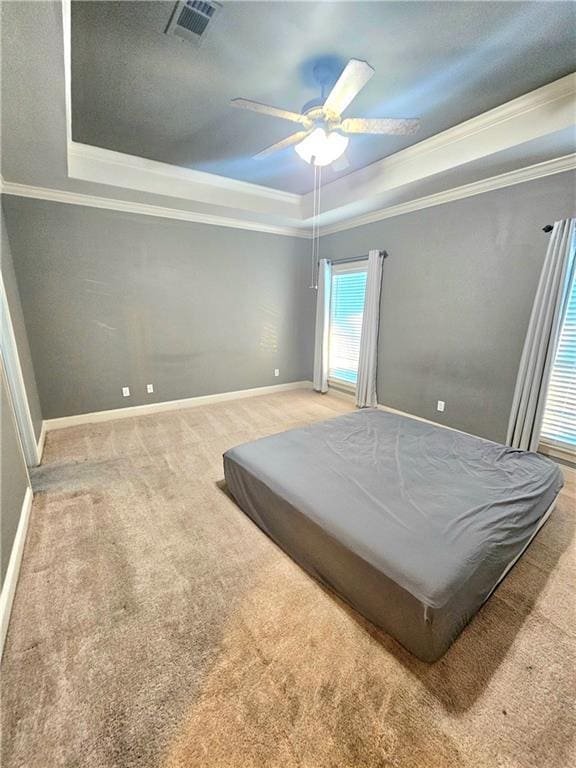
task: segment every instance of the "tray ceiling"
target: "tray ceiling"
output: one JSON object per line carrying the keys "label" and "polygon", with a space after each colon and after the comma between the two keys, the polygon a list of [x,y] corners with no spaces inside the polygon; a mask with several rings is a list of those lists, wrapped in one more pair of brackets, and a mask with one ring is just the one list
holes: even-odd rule
{"label": "tray ceiling", "polygon": [[[296,110],[318,93],[311,76],[314,63],[323,59],[332,65],[335,78],[349,57],[366,59],[377,73],[345,114],[356,116],[420,116],[422,130],[413,137],[353,137],[348,151],[352,172],[576,70],[576,50],[573,43],[576,4],[540,2],[366,2],[227,2],[199,48],[162,33],[174,4],[167,2],[72,2],[72,129],[74,141],[290,192],[305,193],[311,189],[312,171],[291,149],[265,160],[254,160],[251,155],[292,132],[290,123],[229,108],[229,99],[241,96]],[[339,177],[331,169],[324,174],[328,182]]]}

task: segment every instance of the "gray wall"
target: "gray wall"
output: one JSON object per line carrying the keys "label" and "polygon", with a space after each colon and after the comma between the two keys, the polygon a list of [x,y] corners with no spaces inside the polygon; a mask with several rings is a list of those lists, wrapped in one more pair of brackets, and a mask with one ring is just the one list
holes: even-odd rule
{"label": "gray wall", "polygon": [[3,212],[1,212],[1,239],[0,266],[16,341],[19,358],[36,439],[40,436],[42,424],[42,416],[37,386],[22,308],[13,265],[9,240],[6,229]]}
{"label": "gray wall", "polygon": [[[371,248],[387,249],[389,256],[384,265],[379,339],[378,398],[382,404],[498,441],[504,441],[520,356],[536,288],[549,237],[540,230],[546,224],[575,214],[575,174],[564,173],[327,236],[321,240],[321,257],[338,259],[363,254]],[[436,411],[437,399],[447,401],[445,414]]]}
{"label": "gray wall", "polygon": [[28,483],[27,471],[18,436],[15,419],[8,393],[3,369],[0,362],[0,518],[0,579],[3,584],[13,544]]}
{"label": "gray wall", "polygon": [[[309,284],[309,241],[13,197],[5,197],[3,203],[44,418],[307,379],[312,375],[313,296]],[[385,262],[379,344],[378,394],[380,403],[499,441],[504,439],[521,349],[548,238],[540,229],[544,224],[574,214],[575,174],[565,173],[323,237],[320,255],[335,259],[366,253],[370,247],[385,248],[391,256]],[[446,400],[445,414],[436,411],[436,400]],[[122,398],[121,386],[130,385],[132,397]],[[146,382],[155,384],[155,394],[145,394]],[[280,368],[281,376],[274,379],[273,368]]]}
{"label": "gray wall", "polygon": [[[309,241],[300,239],[7,196],[3,197],[3,205],[37,379],[43,416],[49,418],[307,379],[311,378],[314,296],[309,287]],[[132,397],[122,398],[121,387],[130,385]],[[146,383],[154,384],[155,394],[146,395]],[[274,368],[280,368],[280,377],[274,377]]]}

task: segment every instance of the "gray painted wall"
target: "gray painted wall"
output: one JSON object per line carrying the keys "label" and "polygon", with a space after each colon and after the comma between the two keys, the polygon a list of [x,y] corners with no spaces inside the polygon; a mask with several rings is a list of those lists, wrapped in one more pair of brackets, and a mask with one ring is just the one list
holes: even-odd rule
{"label": "gray painted wall", "polygon": [[[309,242],[296,239],[5,196],[6,221],[45,418],[207,394],[310,378],[312,363],[313,296],[309,284]],[[379,353],[378,392],[380,403],[499,441],[504,439],[517,370],[534,294],[549,238],[540,230],[543,224],[574,214],[575,174],[565,173],[324,237],[320,255],[333,259],[362,254],[372,247],[385,248],[390,255],[384,266]],[[436,412],[436,400],[446,400],[446,413]],[[122,398],[121,386],[130,385],[132,397]],[[154,395],[144,393],[147,382],[156,385]],[[280,368],[281,376],[274,379],[273,368]]]}
{"label": "gray painted wall", "polygon": [[0,267],[8,301],[9,310],[13,326],[28,403],[30,410],[35,434],[37,441],[40,435],[42,424],[42,416],[36,380],[17,283],[13,265],[9,240],[2,210],[0,214],[1,222],[1,238]]}
{"label": "gray painted wall", "polygon": [[[50,418],[307,379],[311,378],[314,295],[309,286],[309,242],[300,239],[7,196],[3,203],[44,418]],[[130,385],[132,397],[122,398],[121,387]],[[146,383],[154,384],[155,394],[146,395]],[[274,377],[274,368],[280,368],[280,377]]]}
{"label": "gray painted wall", "polygon": [[28,483],[28,475],[17,432],[15,419],[8,393],[3,369],[0,363],[0,522],[0,579],[3,584],[17,528]]}
{"label": "gray painted wall", "polygon": [[[498,441],[504,441],[520,356],[536,288],[548,241],[541,226],[575,214],[575,174],[565,173],[386,220],[322,238],[321,257],[339,259],[366,253],[371,248],[385,249],[390,254],[384,265],[379,339],[378,398],[382,404]],[[444,415],[436,410],[437,399],[447,401]]]}

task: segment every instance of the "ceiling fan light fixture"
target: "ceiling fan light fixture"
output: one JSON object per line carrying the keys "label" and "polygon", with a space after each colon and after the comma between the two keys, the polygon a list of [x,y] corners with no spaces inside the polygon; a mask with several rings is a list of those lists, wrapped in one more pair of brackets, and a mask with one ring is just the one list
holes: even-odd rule
{"label": "ceiling fan light fixture", "polygon": [[327,132],[323,127],[317,127],[304,139],[295,146],[296,152],[303,160],[309,164],[322,167],[329,165],[343,155],[349,143],[349,138],[336,131]]}

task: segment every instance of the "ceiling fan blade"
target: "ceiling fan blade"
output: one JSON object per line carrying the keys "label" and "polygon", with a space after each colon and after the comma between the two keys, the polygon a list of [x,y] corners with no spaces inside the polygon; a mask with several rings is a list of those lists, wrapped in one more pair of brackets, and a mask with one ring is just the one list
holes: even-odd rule
{"label": "ceiling fan blade", "polygon": [[272,106],[241,98],[231,99],[231,105],[235,107],[250,110],[259,113],[303,124],[307,124],[310,120],[302,114],[278,108]]}
{"label": "ceiling fan blade", "polygon": [[264,158],[276,152],[296,144],[303,140],[311,132],[306,130],[307,131],[299,131],[276,143],[263,150],[254,156],[255,159]]}
{"label": "ceiling fan blade", "polygon": [[335,84],[327,98],[324,104],[325,109],[338,115],[342,113],[360,91],[366,84],[374,74],[374,70],[367,62],[355,59],[351,59]]}
{"label": "ceiling fan blade", "polygon": [[347,170],[350,166],[350,162],[348,157],[346,153],[345,153],[332,163],[331,166],[332,170],[336,172],[341,172]]}
{"label": "ceiling fan blade", "polygon": [[344,133],[362,134],[412,135],[419,129],[420,120],[416,119],[382,118],[371,119],[359,118],[347,118],[342,121],[340,128]]}

